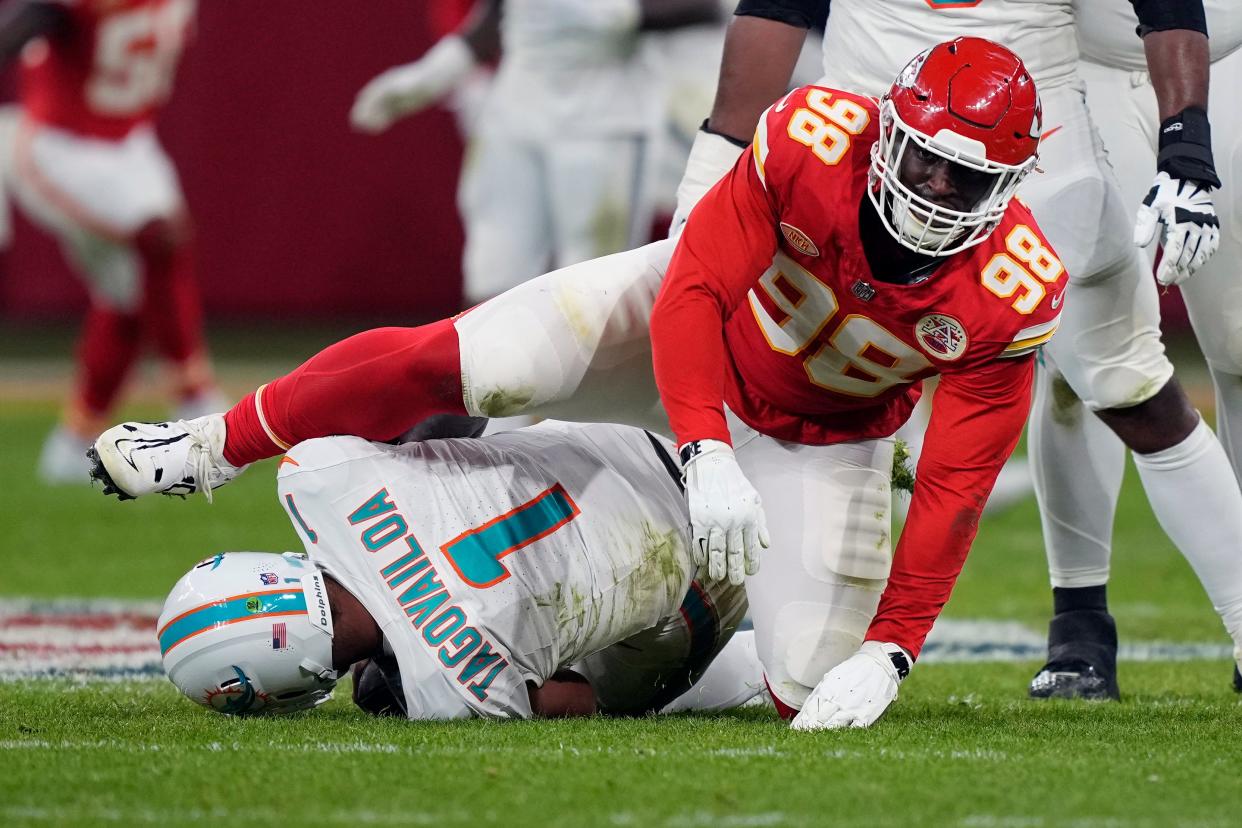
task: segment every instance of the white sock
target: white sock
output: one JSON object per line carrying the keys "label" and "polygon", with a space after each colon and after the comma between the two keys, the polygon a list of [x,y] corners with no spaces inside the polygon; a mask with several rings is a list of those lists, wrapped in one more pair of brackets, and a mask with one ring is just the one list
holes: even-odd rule
{"label": "white sock", "polygon": [[1108,582],[1113,523],[1124,470],[1125,446],[1115,434],[1078,399],[1058,372],[1041,365],[1036,372],[1035,393],[1028,430],[1028,448],[1052,586],[1070,588],[1102,585]]}
{"label": "white sock", "polygon": [[1171,448],[1149,454],[1134,454],[1134,459],[1150,503],[1162,528],[1191,564],[1237,647],[1242,647],[1242,493],[1223,449],[1210,428],[1202,420],[1185,440]]}
{"label": "white sock", "polygon": [[689,711],[721,711],[739,706],[761,693],[765,687],[762,667],[757,656],[753,629],[735,633],[694,686],[664,707],[661,713],[671,713]]}

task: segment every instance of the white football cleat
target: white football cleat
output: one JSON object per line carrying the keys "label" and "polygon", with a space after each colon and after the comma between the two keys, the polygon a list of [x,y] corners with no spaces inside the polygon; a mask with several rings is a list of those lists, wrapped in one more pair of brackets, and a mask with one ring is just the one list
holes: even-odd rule
{"label": "white football cleat", "polygon": [[116,494],[121,501],[155,493],[183,496],[201,491],[211,501],[211,492],[234,478],[242,469],[227,462],[223,455],[226,429],[223,414],[214,414],[195,419],[157,423],[128,422],[110,428],[99,437],[88,454],[92,462],[91,478],[104,483],[104,494]]}

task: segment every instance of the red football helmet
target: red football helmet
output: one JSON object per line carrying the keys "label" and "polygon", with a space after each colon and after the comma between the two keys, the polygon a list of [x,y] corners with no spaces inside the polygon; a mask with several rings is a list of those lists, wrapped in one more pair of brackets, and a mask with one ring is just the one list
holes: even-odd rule
{"label": "red football helmet", "polygon": [[[904,246],[928,255],[945,256],[982,242],[1000,221],[1020,181],[1035,167],[1042,126],[1041,105],[1032,79],[1020,59],[1003,46],[979,37],[960,37],[933,47],[910,60],[880,104],[880,135],[871,152],[870,197],[890,233]],[[952,209],[921,196],[900,179],[903,161],[908,150],[935,161],[934,156],[968,169],[958,172],[973,177],[982,195],[968,210]]]}

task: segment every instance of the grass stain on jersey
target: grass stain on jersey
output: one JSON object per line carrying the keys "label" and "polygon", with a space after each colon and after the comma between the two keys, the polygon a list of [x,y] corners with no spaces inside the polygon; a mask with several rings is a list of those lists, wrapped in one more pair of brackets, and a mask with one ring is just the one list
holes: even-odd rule
{"label": "grass stain on jersey", "polygon": [[654,597],[662,595],[666,606],[678,607],[683,599],[687,570],[688,556],[685,550],[685,533],[680,527],[662,532],[644,520],[642,528],[643,563],[634,574],[634,588],[627,593],[632,606],[627,609],[633,614],[649,611]]}
{"label": "grass stain on jersey", "polygon": [[479,403],[479,409],[482,415],[489,417],[504,417],[516,415],[522,413],[532,400],[535,392],[533,387],[513,389],[497,389],[489,392],[483,396]]}

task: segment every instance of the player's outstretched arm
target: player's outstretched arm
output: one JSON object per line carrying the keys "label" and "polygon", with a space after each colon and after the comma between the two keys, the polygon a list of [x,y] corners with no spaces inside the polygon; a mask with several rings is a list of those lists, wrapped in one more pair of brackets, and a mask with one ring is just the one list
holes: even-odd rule
{"label": "player's outstretched arm", "polygon": [[900,681],[906,676],[952,590],[976,534],[980,514],[1000,470],[1018,442],[1029,409],[1034,357],[1028,356],[994,361],[968,374],[942,374],[918,471],[910,512],[895,553],[891,573],[876,614],[859,652],[824,675],[791,726],[799,731],[871,726],[896,699]]}
{"label": "player's outstretched arm", "polygon": [[1134,242],[1143,247],[1158,239],[1164,251],[1155,276],[1164,285],[1178,284],[1188,278],[1212,256],[1219,244],[1219,225],[1210,190],[1222,186],[1214,168],[1207,111],[1210,60],[1205,17],[1201,0],[1131,0],[1136,12],[1161,119],[1156,177],[1137,213]]}
{"label": "player's outstretched arm", "polygon": [[704,197],[681,236],[652,313],[651,334],[655,379],[680,450],[692,528],[691,556],[697,565],[707,565],[709,578],[737,583],[758,570],[760,549],[769,546],[761,500],[734,457],[723,407],[727,365],[723,322],[744,299],[755,278],[767,268],[775,251],[776,212],[748,150],[728,175]]}
{"label": "player's outstretched arm", "polygon": [[418,60],[385,71],[368,82],[357,95],[350,113],[350,121],[355,130],[374,134],[386,130],[396,121],[434,104],[456,87],[480,63],[491,59],[499,53],[499,34],[500,0],[479,0],[462,29],[441,39]]}
{"label": "player's outstretched arm", "polygon": [[63,5],[42,0],[11,0],[0,7],[0,65],[6,65],[15,58],[29,41],[37,37],[53,35],[69,24],[68,13]]}

